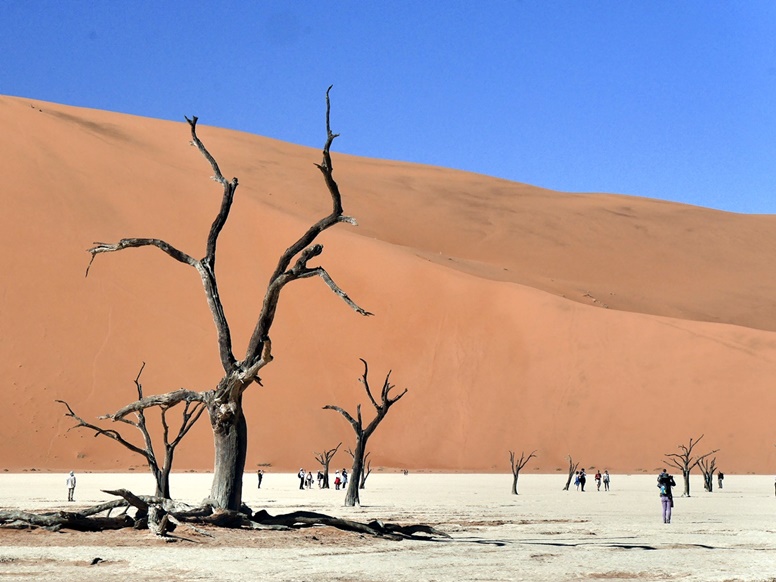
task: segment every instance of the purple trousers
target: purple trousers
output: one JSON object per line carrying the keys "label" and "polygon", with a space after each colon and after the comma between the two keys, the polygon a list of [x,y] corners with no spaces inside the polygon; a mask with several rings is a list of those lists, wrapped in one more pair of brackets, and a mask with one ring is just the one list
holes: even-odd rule
{"label": "purple trousers", "polygon": [[672,498],[668,496],[661,496],[662,509],[663,521],[665,523],[670,523],[671,519],[672,505]]}

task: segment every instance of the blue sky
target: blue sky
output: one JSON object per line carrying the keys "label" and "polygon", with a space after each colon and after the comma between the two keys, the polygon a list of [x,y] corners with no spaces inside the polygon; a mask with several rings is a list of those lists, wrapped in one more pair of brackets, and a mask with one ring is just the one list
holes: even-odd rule
{"label": "blue sky", "polygon": [[0,0],[0,93],[171,120],[197,114],[202,124],[232,128],[318,148],[324,143],[324,91],[332,83],[332,126],[341,136],[333,147],[339,152],[457,168],[564,191],[632,194],[745,213],[776,213],[776,3],[772,1],[496,1],[250,1],[237,2]]}

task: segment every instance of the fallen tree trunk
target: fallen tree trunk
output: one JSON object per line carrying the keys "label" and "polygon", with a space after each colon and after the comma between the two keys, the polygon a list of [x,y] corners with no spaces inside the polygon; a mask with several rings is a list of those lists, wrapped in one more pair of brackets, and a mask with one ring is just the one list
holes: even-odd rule
{"label": "fallen tree trunk", "polygon": [[[395,540],[410,539],[451,538],[447,534],[425,524],[402,525],[386,523],[376,520],[367,524],[308,511],[299,511],[273,516],[263,509],[253,514],[250,509],[244,506],[242,511],[218,509],[207,503],[199,507],[194,507],[171,500],[153,496],[136,495],[125,489],[104,492],[122,498],[75,512],[56,512],[41,514],[18,511],[0,511],[0,527],[15,528],[41,527],[52,530],[69,529],[80,531],[99,531],[125,528],[148,529],[158,536],[164,537],[180,523],[196,523],[228,528],[285,530],[324,526]],[[99,516],[95,514],[123,507],[124,512],[116,517]],[[127,512],[128,507],[134,507],[136,511],[134,516]]]}
{"label": "fallen tree trunk", "polygon": [[0,511],[0,525],[15,524],[11,527],[19,527],[22,523],[30,527],[41,527],[55,531],[62,528],[90,532],[121,529],[134,526],[134,519],[126,514],[114,517],[87,516],[81,513],[63,511],[47,514],[37,514],[13,510],[8,511]]}

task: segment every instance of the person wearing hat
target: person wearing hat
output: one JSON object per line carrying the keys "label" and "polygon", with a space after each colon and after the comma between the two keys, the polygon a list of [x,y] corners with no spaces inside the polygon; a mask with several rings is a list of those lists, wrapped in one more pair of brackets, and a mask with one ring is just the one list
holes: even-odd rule
{"label": "person wearing hat", "polygon": [[300,486],[299,488],[303,490],[304,489],[305,481],[306,474],[304,469],[300,468],[298,475],[298,476],[300,480]]}
{"label": "person wearing hat", "polygon": [[76,485],[76,478],[73,471],[70,471],[69,475],[66,480],[66,483],[68,491],[68,501],[73,503],[74,499],[74,492]]}

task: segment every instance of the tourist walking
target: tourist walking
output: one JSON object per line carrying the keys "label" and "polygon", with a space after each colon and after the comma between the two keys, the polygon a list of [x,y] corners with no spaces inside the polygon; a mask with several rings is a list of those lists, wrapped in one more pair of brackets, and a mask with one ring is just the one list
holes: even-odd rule
{"label": "tourist walking", "polygon": [[585,469],[584,468],[580,471],[579,475],[579,479],[582,493],[583,492],[585,491],[586,477]]}
{"label": "tourist walking", "polygon": [[667,524],[671,524],[671,519],[673,503],[672,487],[676,486],[674,478],[663,469],[657,478],[657,486],[661,492],[659,494],[661,499],[663,522]]}
{"label": "tourist walking", "polygon": [[602,476],[599,469],[598,471],[598,468],[594,477],[596,482],[597,491],[600,491]]}
{"label": "tourist walking", "polygon": [[605,471],[602,479],[603,481],[605,491],[609,491],[610,485],[610,476],[607,469]]}

